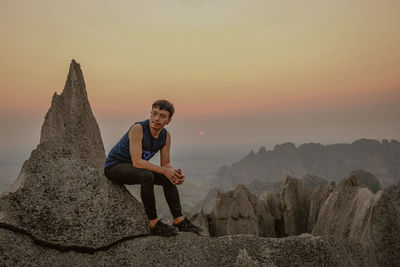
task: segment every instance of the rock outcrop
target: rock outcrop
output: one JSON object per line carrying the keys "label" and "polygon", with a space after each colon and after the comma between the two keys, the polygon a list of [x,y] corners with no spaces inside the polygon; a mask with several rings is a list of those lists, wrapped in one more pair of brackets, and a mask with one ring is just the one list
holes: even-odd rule
{"label": "rock outcrop", "polygon": [[399,208],[393,201],[388,193],[384,191],[379,191],[375,194],[368,188],[359,184],[357,177],[353,175],[332,191],[322,207],[316,223],[312,232],[313,235],[322,235],[332,237],[338,239],[349,239],[370,247],[377,251],[381,262],[387,266],[400,266],[400,212]]}
{"label": "rock outcrop", "polygon": [[286,236],[284,228],[284,224],[282,212],[283,207],[281,200],[272,192],[268,191],[264,191],[259,197],[261,204],[261,214],[262,214],[259,226],[261,234],[261,236],[268,237],[281,237]]}
{"label": "rock outcrop", "polygon": [[215,205],[210,214],[210,220],[209,225],[210,235],[215,236],[242,234],[251,234],[259,237],[259,226],[260,206],[257,197],[253,194],[243,185],[239,185],[235,190],[225,193],[217,191],[217,196]]}
{"label": "rock outcrop", "polygon": [[236,189],[225,193],[217,192],[216,202],[211,212],[208,216],[209,230],[211,236],[218,236],[244,234],[266,237],[280,237],[285,236],[282,209],[282,204],[278,197],[272,192],[265,191],[258,198],[253,194],[243,185],[239,185]]}
{"label": "rock outcrop", "polygon": [[309,193],[302,180],[294,178],[287,176],[284,182],[284,185],[282,191],[283,216],[285,231],[287,235],[297,235],[303,233],[307,233],[308,227],[308,222],[310,202]]}
{"label": "rock outcrop", "polygon": [[105,159],[104,149],[99,128],[91,110],[88,100],[83,75],[79,64],[72,60],[64,89],[61,95],[54,94],[50,108],[46,115],[41,133],[40,143],[32,152],[29,159],[25,161],[15,182],[8,190],[0,195],[0,227],[10,229],[30,236],[35,242],[67,250],[73,248],[84,251],[90,251],[107,246],[126,238],[148,234],[147,218],[141,203],[132,196],[124,186],[113,184],[103,175],[103,167]]}
{"label": "rock outcrop", "polygon": [[51,106],[46,115],[42,126],[40,138],[40,144],[45,144],[61,157],[74,159],[102,171],[104,167],[105,157],[105,151],[99,128],[89,103],[83,74],[79,64],[72,60],[64,89],[60,95],[55,92],[51,101]]}
{"label": "rock outcrop", "polygon": [[321,208],[332,191],[334,190],[335,186],[335,182],[331,182],[325,185],[320,185],[311,192],[310,199],[310,205],[307,230],[308,233],[311,233],[318,218],[320,211]]}

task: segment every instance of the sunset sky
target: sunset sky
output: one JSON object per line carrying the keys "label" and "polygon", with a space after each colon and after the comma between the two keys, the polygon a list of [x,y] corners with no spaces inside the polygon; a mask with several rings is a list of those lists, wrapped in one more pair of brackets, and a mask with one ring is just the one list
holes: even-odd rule
{"label": "sunset sky", "polygon": [[152,101],[162,98],[168,99],[175,104],[176,114],[168,128],[177,147],[189,149],[191,145],[217,147],[241,145],[252,149],[290,141],[295,143],[318,142],[324,144],[353,141],[360,138],[385,139],[400,139],[400,0],[306,1],[234,1],[187,0],[149,1],[21,1],[1,0],[0,5],[0,113],[0,149],[6,151],[13,149],[35,148],[39,141],[40,130],[54,92],[61,93],[67,77],[70,62],[73,58],[80,64],[85,78],[90,103],[100,128],[107,152],[134,122],[148,118]]}

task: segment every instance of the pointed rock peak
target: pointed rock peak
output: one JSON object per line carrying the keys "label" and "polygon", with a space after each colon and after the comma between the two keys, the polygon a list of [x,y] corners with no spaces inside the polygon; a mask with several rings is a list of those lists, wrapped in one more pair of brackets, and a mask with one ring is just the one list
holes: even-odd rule
{"label": "pointed rock peak", "polygon": [[105,151],[99,127],[93,114],[87,97],[85,84],[82,72],[79,64],[72,60],[64,89],[60,96],[54,93],[52,100],[51,106],[46,115],[41,131],[40,144],[48,143],[47,148],[53,151],[58,151],[58,156],[78,159],[84,163],[102,170],[105,162]]}
{"label": "pointed rock peak", "polygon": [[65,85],[64,89],[61,95],[68,94],[74,94],[78,96],[80,96],[87,99],[87,96],[86,87],[83,75],[80,64],[78,64],[73,58],[70,65],[69,71]]}
{"label": "pointed rock peak", "polygon": [[88,252],[107,247],[114,243],[129,237],[148,234],[149,230],[145,212],[142,204],[130,194],[128,190],[123,186],[113,183],[104,176],[105,154],[99,128],[90,108],[87,96],[75,93],[85,89],[82,72],[79,65],[74,60],[71,64],[66,85],[61,95],[54,94],[51,106],[47,113],[42,126],[40,143],[25,162],[11,190],[0,196],[0,225],[5,225],[20,232],[28,233],[32,238],[40,243],[67,250],[78,249]]}
{"label": "pointed rock peak", "polygon": [[292,180],[295,178],[293,178],[289,175],[288,174],[284,180],[283,184],[286,185]]}

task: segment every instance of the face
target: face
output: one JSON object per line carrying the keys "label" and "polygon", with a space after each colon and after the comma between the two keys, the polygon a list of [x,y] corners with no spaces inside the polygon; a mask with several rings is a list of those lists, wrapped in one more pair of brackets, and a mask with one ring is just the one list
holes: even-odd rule
{"label": "face", "polygon": [[150,127],[152,127],[154,129],[161,129],[168,124],[171,120],[171,119],[169,116],[169,112],[166,110],[161,110],[157,107],[154,107],[156,108],[153,108],[150,114]]}

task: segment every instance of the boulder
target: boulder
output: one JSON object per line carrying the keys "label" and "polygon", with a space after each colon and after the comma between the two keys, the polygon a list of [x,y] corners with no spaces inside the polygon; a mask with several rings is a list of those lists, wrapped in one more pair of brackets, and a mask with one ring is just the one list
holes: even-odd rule
{"label": "boulder", "polygon": [[27,235],[38,243],[54,246],[64,249],[76,248],[85,251],[89,251],[110,245],[128,237],[144,235],[149,233],[147,218],[142,204],[130,194],[124,186],[111,183],[104,175],[103,170],[105,156],[103,144],[99,128],[91,110],[88,100],[83,75],[79,64],[72,60],[64,89],[61,95],[54,94],[50,108],[46,115],[42,128],[40,142],[25,162],[14,184],[6,191],[0,195],[0,227],[10,229]]}

